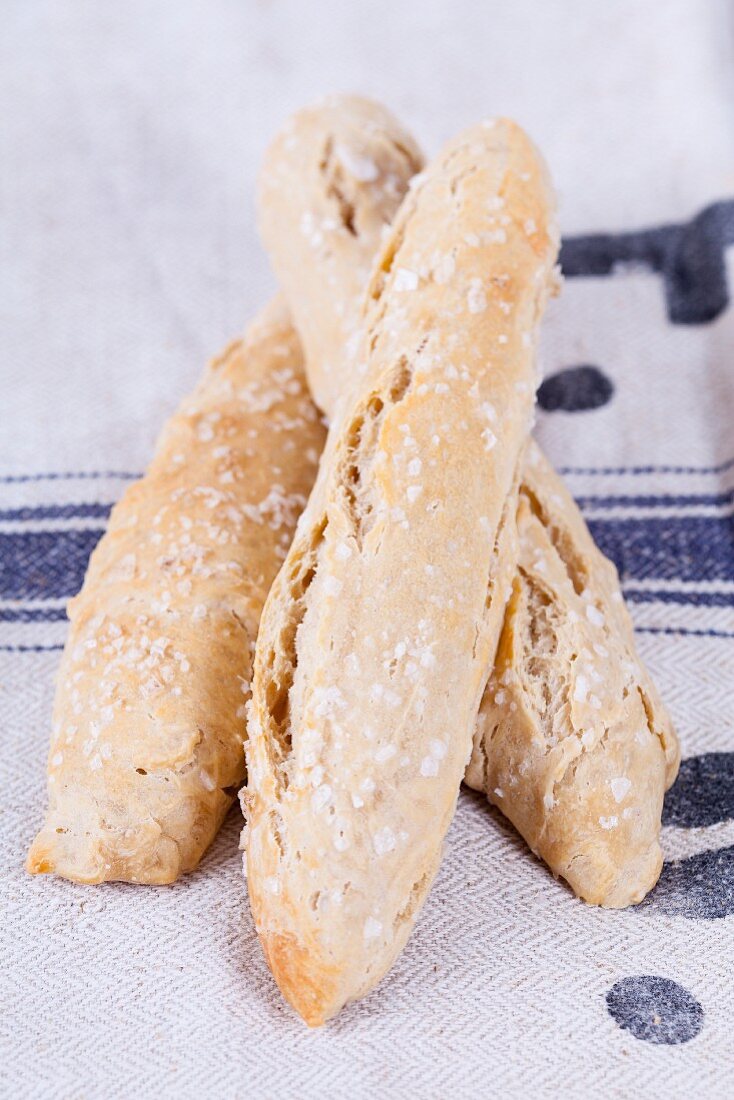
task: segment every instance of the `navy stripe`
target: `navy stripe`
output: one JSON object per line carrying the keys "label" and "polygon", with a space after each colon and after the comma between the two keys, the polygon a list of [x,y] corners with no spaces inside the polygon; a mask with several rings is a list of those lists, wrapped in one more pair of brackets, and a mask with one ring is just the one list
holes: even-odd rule
{"label": "navy stripe", "polygon": [[[680,580],[689,582],[712,581],[734,581],[734,517],[685,516],[666,517],[590,519],[589,528],[600,549],[614,561],[624,582],[646,579]],[[55,530],[0,533],[0,599],[64,598],[76,592],[81,585],[89,555],[103,532],[101,527],[88,530]]]}
{"label": "navy stripe", "polygon": [[59,651],[64,648],[62,644],[54,644],[52,645],[0,645],[0,652],[21,653]]}
{"label": "navy stripe", "polygon": [[694,475],[703,474],[718,474],[734,468],[734,456],[718,465],[705,467],[663,465],[659,466],[652,465],[631,467],[559,467],[557,472],[562,475],[625,475],[676,474]]}
{"label": "navy stripe", "polygon": [[21,522],[29,522],[47,519],[98,518],[107,519],[112,507],[110,503],[90,503],[55,505],[48,505],[0,510],[0,521]]}
{"label": "navy stripe", "polygon": [[[652,465],[623,467],[585,467],[567,466],[558,468],[558,473],[565,475],[619,475],[680,474],[694,475],[701,474],[718,474],[734,468],[734,457],[719,464],[710,466],[696,466]],[[143,476],[143,472],[80,471],[76,472],[49,472],[36,474],[0,476],[0,484],[10,484],[42,481],[111,479],[112,480],[137,480]]]}
{"label": "navy stripe", "polygon": [[19,622],[23,623],[65,621],[67,618],[65,608],[56,607],[52,608],[0,608],[0,622]]}
{"label": "navy stripe", "polygon": [[[665,508],[702,506],[723,508],[734,503],[734,490],[718,494],[692,494],[682,495],[668,494],[646,495],[610,495],[606,496],[588,495],[576,497],[577,504],[584,510],[601,509],[613,509],[618,507]],[[88,503],[49,505],[0,510],[0,522],[34,522],[49,519],[95,518],[107,519],[114,505],[110,503]]]}
{"label": "navy stripe", "polygon": [[50,472],[21,475],[10,475],[0,476],[0,484],[11,484],[44,481],[71,480],[95,480],[100,479],[123,480],[136,480],[142,477],[142,473],[105,471],[89,471],[85,472]]}
{"label": "navy stripe", "polygon": [[721,631],[710,629],[663,628],[647,627],[637,627],[634,632],[658,635],[676,635],[701,637],[734,638],[734,632]]}
{"label": "navy stripe", "polygon": [[625,599],[631,603],[656,603],[711,607],[734,607],[734,592],[697,592],[661,591],[625,589]]}
{"label": "navy stripe", "polygon": [[582,509],[589,510],[596,508],[612,509],[620,507],[665,508],[703,506],[723,508],[734,503],[734,490],[718,494],[691,494],[679,495],[669,494],[647,495],[622,495],[598,496],[590,495],[576,497],[576,502]]}
{"label": "navy stripe", "polygon": [[90,553],[103,533],[101,529],[0,533],[0,598],[14,599],[64,598],[79,591]]}
{"label": "navy stripe", "polygon": [[664,518],[589,519],[588,526],[598,546],[615,563],[623,581],[649,579],[693,581],[734,581],[734,518],[689,516]]}

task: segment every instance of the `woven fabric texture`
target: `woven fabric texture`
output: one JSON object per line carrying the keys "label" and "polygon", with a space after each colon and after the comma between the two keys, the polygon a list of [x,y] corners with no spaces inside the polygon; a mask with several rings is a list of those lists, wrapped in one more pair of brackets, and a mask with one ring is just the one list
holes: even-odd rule
{"label": "woven fabric texture", "polygon": [[[677,1097],[730,1094],[734,1088],[731,976],[734,968],[734,452],[734,87],[732,7],[714,0],[668,0],[667,4],[450,0],[393,2],[177,0],[102,2],[7,0],[0,39],[0,309],[0,698],[2,702],[0,852],[0,1094],[17,1098],[243,1097],[256,1098],[556,1096]],[[212,356],[245,326],[274,288],[254,227],[254,178],[266,141],[291,110],[330,90],[359,90],[388,102],[430,152],[453,132],[489,112],[515,115],[545,151],[560,190],[565,285],[544,326],[537,436],[571,486],[602,549],[617,562],[645,657],[674,716],[684,749],[681,777],[665,802],[663,878],[647,902],[630,911],[607,912],[586,907],[538,863],[499,814],[472,792],[462,793],[441,873],[404,955],[376,991],[319,1032],[308,1032],[281,1000],[266,969],[251,923],[237,846],[240,815],[233,811],[199,871],[170,888],[82,887],[24,874],[24,854],[42,818],[54,673],[66,632],[64,602],[76,591],[111,504],[146,465],[160,425]]]}

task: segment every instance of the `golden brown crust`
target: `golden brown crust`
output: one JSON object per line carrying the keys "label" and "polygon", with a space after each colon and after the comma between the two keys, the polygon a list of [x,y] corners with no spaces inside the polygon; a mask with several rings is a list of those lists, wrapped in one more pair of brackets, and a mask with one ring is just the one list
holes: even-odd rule
{"label": "golden brown crust", "polygon": [[[471,747],[477,709],[494,655],[511,578],[518,475],[533,405],[535,331],[548,289],[557,246],[551,193],[542,162],[520,128],[499,119],[473,128],[449,144],[403,205],[374,267],[357,355],[354,394],[330,432],[319,475],[286,561],[268,597],[259,633],[248,733],[248,881],[258,932],[268,946],[275,979],[300,1013],[318,1023],[375,986],[403,947],[436,872]],[[495,295],[513,304],[509,313],[495,307]]]}
{"label": "golden brown crust", "polygon": [[114,507],[107,531],[93,553],[82,591],[69,603],[70,629],[58,676],[48,780],[49,806],[46,821],[30,850],[27,866],[32,873],[55,873],[85,884],[117,879],[162,885],[193,869],[212,840],[244,777],[244,706],[249,696],[253,647],[262,606],[311,487],[325,432],[305,388],[300,349],[282,304],[272,304],[243,340],[236,341],[209,367],[204,379],[164,428],[150,469]]}

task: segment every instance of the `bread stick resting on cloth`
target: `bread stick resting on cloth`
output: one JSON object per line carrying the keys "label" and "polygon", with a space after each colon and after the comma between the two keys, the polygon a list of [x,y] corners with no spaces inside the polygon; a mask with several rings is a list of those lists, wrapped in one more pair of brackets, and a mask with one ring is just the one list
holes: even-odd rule
{"label": "bread stick resting on cloth", "polygon": [[[308,1023],[317,1026],[378,982],[403,947],[438,868],[442,847],[471,751],[477,712],[496,648],[515,558],[506,541],[513,539],[519,472],[533,406],[535,333],[549,286],[557,249],[552,193],[540,158],[520,128],[501,119],[474,127],[449,143],[402,206],[375,265],[357,357],[359,380],[345,413],[331,430],[316,485],[265,607],[258,642],[248,730],[247,865],[251,903],[264,951],[282,992]],[[490,293],[499,285],[514,305],[508,315],[489,308]],[[498,248],[494,214],[500,204],[511,215]]]}
{"label": "bread stick resting on cloth", "polygon": [[[667,714],[638,655],[615,568],[597,549],[572,498],[539,449],[533,445],[524,466],[517,517],[520,545],[512,599],[507,611],[497,663],[484,696],[477,726],[474,754],[465,779],[504,811],[534,850],[588,902],[621,907],[640,900],[657,880],[662,860],[659,838],[663,794],[677,772],[678,745]],[[370,265],[385,230],[424,159],[412,138],[382,106],[354,96],[332,96],[294,115],[268,149],[260,181],[259,202],[261,231],[302,339],[310,385],[320,405],[333,417],[356,372],[354,345]],[[502,286],[482,284],[494,312],[514,308]],[[497,206],[493,228],[499,244],[507,223],[507,209]],[[450,273],[451,258],[444,258],[430,276],[439,281]]]}
{"label": "bread stick resting on cloth", "polygon": [[71,625],[58,676],[48,774],[47,820],[31,847],[27,866],[32,873],[52,872],[85,884],[114,880],[161,884],[195,868],[212,840],[244,777],[244,706],[249,696],[253,648],[262,607],[312,485],[325,433],[305,386],[300,348],[281,302],[272,304],[247,333],[210,366],[201,384],[166,425],[150,468],[113,509],[107,531],[93,553],[82,591],[68,606]]}

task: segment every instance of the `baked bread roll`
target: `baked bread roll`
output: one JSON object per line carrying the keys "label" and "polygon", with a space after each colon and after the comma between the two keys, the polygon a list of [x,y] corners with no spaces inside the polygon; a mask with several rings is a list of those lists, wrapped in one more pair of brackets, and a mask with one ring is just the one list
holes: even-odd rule
{"label": "baked bread roll", "polygon": [[465,779],[470,786],[482,790],[504,812],[535,852],[587,902],[620,908],[640,901],[657,880],[663,863],[659,840],[664,792],[676,776],[679,758],[677,741],[656,690],[635,649],[633,627],[622,598],[616,569],[597,549],[575,502],[533,442],[524,467],[517,514],[519,545],[518,564],[494,668],[480,707],[474,751]]}
{"label": "baked bread roll", "polygon": [[272,579],[283,560],[299,514],[311,488],[325,433],[306,389],[300,349],[283,305],[275,302],[242,340],[235,342],[209,368],[201,384],[166,425],[147,475],[128,490],[113,510],[108,529],[92,555],[83,588],[69,606],[70,629],[58,676],[48,774],[47,819],[30,850],[26,867],[33,873],[51,872],[85,884],[113,880],[161,884],[195,868],[213,838],[244,777],[244,707],[249,696],[253,648],[261,610]]}
{"label": "baked bread roll", "polygon": [[[519,472],[533,406],[535,333],[551,281],[558,246],[551,189],[538,154],[518,126],[500,119],[475,127],[449,143],[403,204],[374,267],[357,357],[359,381],[341,420],[332,427],[317,482],[262,615],[248,725],[247,868],[253,913],[266,956],[283,994],[310,1025],[318,1025],[377,984],[403,946],[438,868],[442,846],[471,751],[477,711],[493,660],[510,586]],[[498,293],[512,305],[507,313],[489,306]],[[498,210],[507,214],[500,233]]]}
{"label": "baked bread roll", "polygon": [[[640,900],[657,880],[662,860],[659,838],[663,794],[677,773],[679,751],[670,720],[635,649],[633,633],[613,565],[598,551],[574,502],[537,446],[524,468],[517,518],[521,545],[512,600],[507,613],[497,665],[482,701],[472,761],[464,779],[502,809],[534,851],[587,902],[622,907]],[[423,159],[412,138],[382,106],[356,97],[332,96],[294,115],[268,149],[259,184],[260,229],[304,345],[308,378],[319,405],[332,417],[356,367],[353,349],[370,261]],[[499,236],[507,215],[498,210]],[[507,308],[507,302],[496,301],[491,308]]]}

